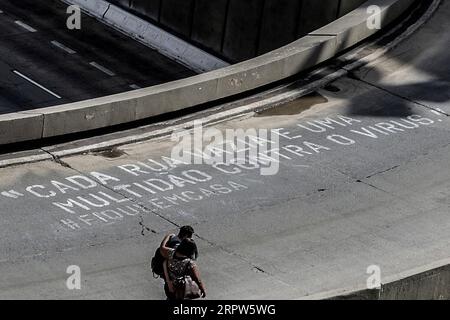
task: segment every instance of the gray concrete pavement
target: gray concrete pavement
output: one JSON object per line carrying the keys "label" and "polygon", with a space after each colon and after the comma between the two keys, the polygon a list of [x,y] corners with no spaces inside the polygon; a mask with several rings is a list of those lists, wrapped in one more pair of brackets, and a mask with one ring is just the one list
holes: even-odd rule
{"label": "gray concrete pavement", "polygon": [[[161,282],[152,278],[149,261],[155,248],[165,233],[183,224],[194,224],[201,253],[199,263],[211,299],[262,299],[292,299],[341,288],[365,288],[367,266],[380,265],[383,278],[449,258],[450,198],[450,87],[448,67],[450,58],[448,52],[450,3],[444,2],[432,19],[417,33],[390,53],[354,74],[336,81],[333,86],[278,109],[218,124],[216,129],[243,128],[280,128],[280,170],[275,176],[261,176],[259,170],[176,164],[175,168],[165,168],[174,143],[165,138],[125,146],[111,152],[82,155],[64,158],[62,164],[50,161],[0,169],[1,236],[0,257],[0,298],[55,298],[158,299],[164,297]],[[68,265],[79,265],[82,271],[82,291],[71,291],[65,287]]]}
{"label": "gray concrete pavement", "polygon": [[0,82],[0,112],[4,113],[72,102],[131,90],[138,87],[145,87],[190,76],[193,72],[135,41],[105,26],[94,19],[82,14],[81,30],[68,30],[65,23],[69,16],[66,12],[67,6],[58,0],[44,1],[25,0],[20,2],[8,1],[0,1],[0,40],[0,72],[2,76]]}

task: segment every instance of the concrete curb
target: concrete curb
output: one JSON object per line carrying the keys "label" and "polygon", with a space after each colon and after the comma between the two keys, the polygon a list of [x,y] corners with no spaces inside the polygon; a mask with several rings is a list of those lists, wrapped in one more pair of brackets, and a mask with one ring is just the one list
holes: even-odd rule
{"label": "concrete curb", "polygon": [[[23,131],[23,121],[6,115],[0,116],[0,125],[9,130],[0,129],[3,134],[0,141],[5,144],[39,139],[92,130],[125,123],[184,109],[208,102],[242,93],[283,79],[310,68],[335,56],[344,49],[374,34],[379,31],[362,27],[362,22],[368,18],[367,9],[369,5],[378,4],[383,6],[382,26],[386,26],[408,8],[416,0],[370,0],[358,9],[330,24],[334,28],[340,28],[333,34],[327,34],[329,25],[286,46],[256,58],[234,65],[192,77],[152,87],[85,101],[40,109],[26,113],[30,120],[29,126],[36,129],[24,135],[16,133]],[[95,5],[92,10],[98,14],[102,14],[104,7]],[[386,14],[390,7],[394,8],[392,14]],[[85,3],[90,2],[86,0],[75,0]],[[344,34],[349,40],[343,41]]]}
{"label": "concrete curb", "polygon": [[230,65],[224,61],[163,30],[140,18],[104,0],[61,0],[70,5],[77,5],[85,12],[117,30],[158,51],[158,52],[199,73],[215,70]]}

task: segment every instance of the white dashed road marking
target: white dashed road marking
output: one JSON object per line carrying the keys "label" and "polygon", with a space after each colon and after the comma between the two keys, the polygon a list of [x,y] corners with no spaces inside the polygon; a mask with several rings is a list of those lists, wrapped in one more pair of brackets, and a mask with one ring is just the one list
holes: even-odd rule
{"label": "white dashed road marking", "polygon": [[56,41],[51,41],[51,44],[60,49],[70,54],[75,54],[76,52],[76,51],[66,46],[55,40]]}
{"label": "white dashed road marking", "polygon": [[136,90],[139,89],[141,89],[141,87],[135,84],[131,84],[129,87]]}
{"label": "white dashed road marking", "polygon": [[35,81],[24,75],[18,71],[16,70],[15,70],[12,72],[24,79],[36,86],[48,93],[55,97],[59,99],[63,98],[52,91],[46,88]]}
{"label": "white dashed road marking", "polygon": [[18,20],[14,22],[16,23],[15,24],[19,25],[20,26],[26,30],[30,32],[37,32],[37,30],[23,22],[19,20]]}
{"label": "white dashed road marking", "polygon": [[101,71],[106,74],[110,76],[115,76],[116,74],[112,71],[95,62],[90,62],[90,65]]}

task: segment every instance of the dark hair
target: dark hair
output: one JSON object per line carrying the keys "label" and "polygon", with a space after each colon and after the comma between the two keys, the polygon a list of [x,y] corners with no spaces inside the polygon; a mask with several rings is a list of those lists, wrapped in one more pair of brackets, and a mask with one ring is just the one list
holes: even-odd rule
{"label": "dark hair", "polygon": [[194,259],[196,258],[198,250],[197,251],[197,246],[194,240],[190,238],[187,238],[183,240],[182,241],[178,247],[177,246],[176,253]]}
{"label": "dark hair", "polygon": [[182,226],[180,229],[179,234],[180,235],[178,235],[180,239],[187,238],[192,238],[192,236],[194,233],[194,229],[190,226]]}

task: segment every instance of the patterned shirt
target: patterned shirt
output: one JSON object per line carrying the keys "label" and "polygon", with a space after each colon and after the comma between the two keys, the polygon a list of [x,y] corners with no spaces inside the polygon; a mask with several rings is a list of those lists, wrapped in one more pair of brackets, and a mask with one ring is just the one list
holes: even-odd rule
{"label": "patterned shirt", "polygon": [[175,253],[176,251],[175,249],[171,249],[169,252],[169,259],[167,264],[169,276],[172,281],[178,278],[183,277],[186,275],[190,275],[193,268],[196,266],[194,261],[192,259],[186,258],[182,258],[176,257]]}

